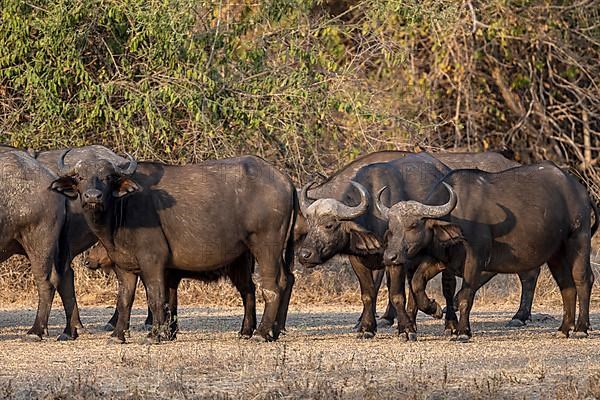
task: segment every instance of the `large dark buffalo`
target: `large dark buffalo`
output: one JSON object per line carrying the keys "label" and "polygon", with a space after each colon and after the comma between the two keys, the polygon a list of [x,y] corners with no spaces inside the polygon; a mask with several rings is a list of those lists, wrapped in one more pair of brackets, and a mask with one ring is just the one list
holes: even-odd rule
{"label": "large dark buffalo", "polygon": [[[387,264],[404,264],[414,262],[420,264],[411,282],[419,309],[429,314],[435,313],[441,307],[428,299],[425,290],[426,282],[445,268],[463,278],[463,285],[458,295],[460,318],[458,325],[458,340],[465,341],[471,337],[469,315],[482,272],[513,273],[534,269],[546,262],[561,291],[564,310],[563,321],[558,331],[567,338],[573,328],[576,336],[587,336],[589,325],[589,305],[593,276],[590,265],[590,240],[598,225],[599,217],[597,208],[591,203],[585,188],[572,177],[550,162],[514,168],[494,174],[475,170],[457,170],[450,173],[433,189],[424,202],[406,201],[396,203],[390,208],[384,205],[385,201],[377,202],[382,215],[389,219],[389,235],[384,257]],[[575,326],[576,297],[579,299],[579,317]],[[596,222],[591,226],[590,215],[593,209]]]}
{"label": "large dark buffalo", "polygon": [[32,328],[27,332],[27,339],[40,340],[47,332],[48,319],[55,291],[57,288],[62,299],[66,316],[66,329],[59,339],[65,339],[72,336],[75,329],[71,324],[75,307],[73,294],[64,283],[62,265],[66,257],[59,244],[65,221],[65,201],[54,193],[49,193],[47,189],[57,176],[25,152],[5,149],[5,152],[0,153],[1,183],[2,191],[0,195],[0,222],[2,226],[0,233],[0,262],[16,254],[26,255],[31,263],[31,268],[39,294],[39,300],[36,318]]}
{"label": "large dark buffalo", "polygon": [[[215,282],[220,279],[227,277],[240,293],[244,307],[244,316],[241,329],[239,333],[240,337],[250,338],[256,327],[256,315],[255,288],[252,276],[254,269],[254,257],[247,251],[230,265],[215,271],[203,272],[189,272],[177,270],[168,270],[166,279],[167,285],[169,308],[172,314],[171,334],[175,336],[178,331],[177,308],[178,303],[177,296],[177,289],[182,279],[187,278],[199,280],[205,282]],[[102,269],[105,273],[118,272],[115,265],[109,257],[104,247],[100,244],[91,249],[86,260],[86,267],[93,270]],[[106,326],[106,330],[114,331],[118,318],[118,310],[116,310]],[[145,325],[148,329],[152,327],[152,314],[149,306]]]}
{"label": "large dark buffalo", "polygon": [[183,166],[175,166],[146,162],[138,164],[133,158],[126,168],[121,168],[106,160],[91,162],[80,161],[73,165],[64,165],[65,152],[59,163],[61,177],[53,182],[52,189],[72,199],[79,197],[87,223],[118,267],[120,286],[118,305],[119,318],[112,337],[121,342],[125,340],[124,331],[128,324],[137,275],[141,277],[146,287],[153,316],[153,327],[148,340],[155,342],[170,338],[165,277],[166,269],[194,272],[216,271],[231,264],[249,251],[260,265],[261,287],[266,309],[256,332],[266,340],[276,339],[285,323],[293,279],[290,266],[293,259],[293,228],[297,207],[296,192],[290,180],[262,159],[250,156]]}
{"label": "large dark buffalo", "polygon": [[[71,264],[74,257],[86,250],[98,240],[87,226],[82,213],[81,205],[76,202],[67,202],[63,197],[64,213],[55,218],[63,218],[60,236],[62,255],[58,269],[60,273],[59,290],[63,303],[69,310],[70,317],[63,333],[59,336],[58,340],[67,340],[77,338],[79,329],[83,327],[81,323],[75,295],[73,270]],[[72,149],[65,161],[73,163],[83,160],[91,162],[104,158],[118,165],[128,164],[128,160],[117,155],[105,147],[96,145]],[[54,174],[58,174],[58,168],[57,164],[65,150],[53,150],[38,152],[28,149],[27,154],[34,158]],[[5,145],[0,145],[0,153],[18,150],[13,147]],[[56,194],[46,191],[41,194],[54,198]],[[59,240],[58,236],[54,239]]]}
{"label": "large dark buffalo", "polygon": [[[385,151],[368,155],[355,161],[316,187],[311,184],[305,186],[302,196],[303,226],[301,230],[306,235],[299,253],[300,260],[304,265],[311,266],[322,263],[338,253],[349,255],[351,264],[359,280],[364,308],[359,323],[359,337],[373,337],[376,330],[374,315],[377,292],[383,276],[383,262],[380,256],[380,245],[383,241],[388,222],[377,218],[365,195],[361,201],[360,191],[353,187],[357,183],[371,193],[375,193],[385,186],[392,189],[385,195],[396,199],[422,199],[430,190],[450,169],[446,163],[455,167],[462,162],[467,165],[483,168],[487,165],[493,171],[509,168],[519,164],[496,153],[460,153],[434,154]],[[404,272],[403,268],[393,266],[387,269],[394,276],[388,276],[390,299],[384,318],[392,322],[398,309],[404,302],[403,284],[397,279],[402,279]],[[515,317],[526,321],[529,317],[538,270],[520,274],[523,290],[521,306]],[[447,298],[452,299],[456,284],[453,274],[444,274],[444,292]],[[408,324],[404,312],[398,327],[400,332],[405,332],[410,339],[414,338],[414,323]],[[363,236],[369,239],[362,239],[370,248],[356,248],[354,241]],[[488,274],[482,278],[481,285],[486,282],[495,274]],[[450,312],[447,328],[452,328],[453,320]],[[320,199],[309,207],[310,199]],[[414,310],[410,309],[411,318],[414,322]],[[359,207],[348,207],[361,203]]]}

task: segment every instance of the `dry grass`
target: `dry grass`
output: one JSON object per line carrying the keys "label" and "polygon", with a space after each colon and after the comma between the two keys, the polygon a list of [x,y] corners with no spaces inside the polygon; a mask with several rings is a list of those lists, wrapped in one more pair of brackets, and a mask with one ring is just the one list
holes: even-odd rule
{"label": "dry grass", "polygon": [[[186,307],[181,312],[182,331],[176,342],[153,346],[137,344],[146,334],[139,329],[144,317],[144,309],[135,309],[130,343],[125,345],[107,345],[107,333],[99,331],[112,310],[102,307],[85,307],[83,314],[84,322],[92,332],[71,343],[58,343],[51,339],[38,343],[24,343],[19,339],[33,316],[33,309],[0,309],[0,361],[0,398],[88,399],[97,398],[142,398],[299,399],[303,398],[352,399],[439,399],[452,398],[475,399],[518,398],[569,399],[597,398],[600,394],[600,354],[597,350],[600,336],[593,333],[589,339],[579,340],[556,339],[553,334],[559,324],[556,320],[533,324],[521,329],[511,329],[503,326],[512,314],[510,309],[487,308],[476,311],[473,318],[475,337],[470,344],[449,343],[443,336],[441,322],[420,316],[418,343],[407,343],[399,340],[392,329],[381,329],[375,340],[358,340],[352,332],[360,307],[359,306],[292,307],[289,322],[290,332],[278,342],[270,344],[238,340],[236,334],[242,313],[238,308]],[[60,332],[63,321],[60,313],[54,313],[51,323],[51,336]],[[558,318],[560,307],[542,309]],[[600,314],[593,313],[593,325],[600,323]]]}

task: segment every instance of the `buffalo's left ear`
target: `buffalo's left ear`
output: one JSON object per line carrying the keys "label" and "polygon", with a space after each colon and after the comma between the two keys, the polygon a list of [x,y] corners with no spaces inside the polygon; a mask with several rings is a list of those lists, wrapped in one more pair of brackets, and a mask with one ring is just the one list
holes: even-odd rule
{"label": "buffalo's left ear", "polygon": [[433,229],[434,236],[437,240],[442,246],[447,246],[452,245],[464,240],[463,232],[459,226],[445,221],[431,219],[426,222],[427,226]]}
{"label": "buffalo's left ear", "polygon": [[112,193],[115,198],[122,198],[133,193],[138,192],[142,190],[141,186],[130,177],[119,177],[115,185],[115,187]]}
{"label": "buffalo's left ear", "polygon": [[72,200],[78,197],[77,187],[77,183],[74,178],[69,176],[64,176],[66,177],[61,177],[53,181],[50,186],[49,189],[53,191],[61,194]]}
{"label": "buffalo's left ear", "polygon": [[365,229],[353,222],[345,222],[350,235],[349,244],[351,252],[360,255],[378,254],[381,253],[382,249],[381,243],[375,234]]}

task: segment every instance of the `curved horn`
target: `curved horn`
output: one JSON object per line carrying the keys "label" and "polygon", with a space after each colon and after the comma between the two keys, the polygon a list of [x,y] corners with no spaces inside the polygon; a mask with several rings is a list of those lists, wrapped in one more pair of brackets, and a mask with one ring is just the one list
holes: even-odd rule
{"label": "curved horn", "polygon": [[315,184],[315,180],[311,181],[302,188],[300,196],[300,208],[303,215],[306,216],[308,207],[311,205],[313,201],[308,197],[307,193],[310,188]]}
{"label": "curved horn", "polygon": [[58,164],[59,176],[70,176],[75,174],[76,173],[75,169],[77,165],[70,167],[66,166],[64,161],[66,156],[71,150],[70,148],[64,151],[59,159]]}
{"label": "curved horn", "polygon": [[450,197],[449,201],[445,204],[436,206],[428,205],[415,201],[408,201],[397,203],[397,207],[402,214],[413,215],[425,218],[437,218],[442,217],[450,213],[455,207],[457,203],[457,197],[451,186],[444,182],[442,182],[445,187],[449,191]]}
{"label": "curved horn", "polygon": [[137,167],[137,162],[130,153],[125,153],[127,156],[129,160],[129,164],[128,164],[127,168],[124,169],[118,166],[113,164],[115,166],[115,170],[118,174],[123,175],[130,175],[134,173]]}
{"label": "curved horn", "polygon": [[376,209],[383,218],[387,220],[389,219],[389,208],[383,204],[381,200],[381,196],[383,192],[387,189],[388,189],[388,186],[384,186],[384,187],[380,189],[375,197],[375,201]]}
{"label": "curved horn", "polygon": [[361,201],[358,205],[353,207],[345,205],[341,203],[338,208],[338,217],[343,220],[349,220],[354,219],[358,217],[366,212],[368,207],[368,192],[366,188],[360,184],[354,181],[349,181],[359,192],[361,197]]}

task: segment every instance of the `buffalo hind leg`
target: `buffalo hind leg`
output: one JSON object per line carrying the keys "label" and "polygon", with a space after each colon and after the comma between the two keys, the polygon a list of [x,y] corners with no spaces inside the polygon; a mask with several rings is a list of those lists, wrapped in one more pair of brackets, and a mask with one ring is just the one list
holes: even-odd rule
{"label": "buffalo hind leg", "polygon": [[362,318],[359,325],[358,332],[358,338],[374,338],[377,328],[375,320],[376,295],[376,291],[371,270],[367,268],[359,257],[355,256],[350,256],[349,258],[353,269],[356,274],[359,281],[363,306]]}
{"label": "buffalo hind leg", "polygon": [[118,286],[117,309],[115,313],[118,318],[113,332],[110,337],[110,341],[117,343],[125,343],[125,334],[129,329],[130,319],[130,315],[135,295],[136,285],[137,287],[138,276],[131,272],[123,270],[117,267],[115,271],[118,281]]}
{"label": "buffalo hind leg", "polygon": [[38,291],[38,306],[35,320],[33,326],[27,333],[25,340],[32,341],[40,341],[44,335],[48,335],[48,322],[56,287],[51,281],[50,276],[51,264],[50,260],[43,262],[39,262],[35,259],[31,259],[32,271]]}
{"label": "buffalo hind leg", "polygon": [[[170,318],[168,320],[169,325],[168,328],[168,333],[165,339],[171,341],[176,339],[176,336],[179,331],[178,318],[178,294],[177,296],[178,287],[182,279],[179,273],[173,270],[166,272],[166,278],[168,298],[168,309]],[[148,315],[152,315],[150,309]]]}
{"label": "buffalo hind leg", "polygon": [[521,284],[521,296],[519,309],[508,324],[508,326],[515,327],[525,326],[526,322],[531,320],[531,313],[534,294],[540,272],[540,268],[539,268],[518,273]]}
{"label": "buffalo hind leg", "polygon": [[244,308],[244,316],[241,329],[239,333],[240,338],[248,339],[251,338],[256,328],[256,307],[255,286],[252,277],[252,273],[254,269],[254,259],[251,254],[246,253],[230,266],[229,274],[229,278],[240,294]]}
{"label": "buffalo hind leg", "polygon": [[58,287],[58,291],[62,301],[66,319],[66,326],[62,334],[57,337],[59,341],[75,340],[78,336],[78,328],[83,328],[80,317],[75,294],[74,281],[74,273],[69,260],[64,267],[60,279]]}
{"label": "buffalo hind leg", "polygon": [[282,295],[280,304],[277,316],[277,323],[279,327],[280,333],[285,334],[286,332],[286,324],[289,305],[291,298],[292,289],[295,282],[295,278],[288,266],[287,267],[285,263],[282,259],[281,266],[282,264],[282,269],[280,273],[278,283],[280,291]]}
{"label": "buffalo hind leg", "polygon": [[551,273],[560,288],[563,304],[563,319],[558,331],[560,336],[565,337],[569,337],[570,331],[574,330],[575,326],[576,296],[576,290],[573,278],[572,271],[570,271],[565,259],[564,254],[557,256],[555,256],[547,263]]}
{"label": "buffalo hind leg", "polygon": [[387,276],[389,283],[389,296],[395,308],[398,319],[398,332],[399,336],[403,336],[406,340],[415,341],[417,340],[416,327],[414,323],[406,312],[406,304],[405,283],[406,277],[405,270],[403,265],[391,265],[387,267]]}
{"label": "buffalo hind leg", "polygon": [[589,314],[589,310],[591,295],[591,291],[594,281],[594,276],[591,269],[590,258],[590,243],[589,236],[580,233],[570,239],[567,244],[567,262],[571,269],[573,280],[575,284],[579,307],[579,311],[574,331],[573,337],[580,338],[588,336],[588,332],[590,325]]}

